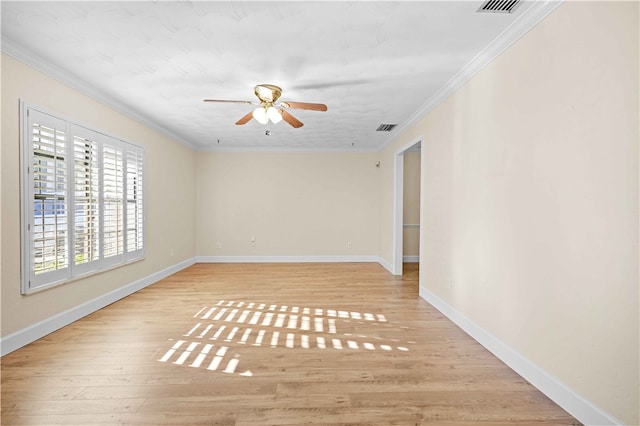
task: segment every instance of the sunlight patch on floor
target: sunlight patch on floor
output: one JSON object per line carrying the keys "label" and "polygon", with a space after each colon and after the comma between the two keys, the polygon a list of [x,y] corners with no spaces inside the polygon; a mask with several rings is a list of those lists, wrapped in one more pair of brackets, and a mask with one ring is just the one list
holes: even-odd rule
{"label": "sunlight patch on floor", "polygon": [[[237,353],[231,354],[230,347],[235,344],[245,346],[261,347],[268,341],[270,348],[335,350],[368,351],[378,350],[408,352],[408,348],[404,346],[396,346],[398,339],[347,333],[340,335],[338,322],[364,324],[368,323],[389,325],[386,317],[382,314],[331,309],[269,304],[253,302],[220,300],[212,306],[204,306],[191,317],[198,321],[176,343],[170,338],[171,346],[158,361],[197,368],[205,366],[207,370],[252,377],[252,371],[238,371],[241,359]],[[223,342],[225,346],[218,346],[219,342]]]}

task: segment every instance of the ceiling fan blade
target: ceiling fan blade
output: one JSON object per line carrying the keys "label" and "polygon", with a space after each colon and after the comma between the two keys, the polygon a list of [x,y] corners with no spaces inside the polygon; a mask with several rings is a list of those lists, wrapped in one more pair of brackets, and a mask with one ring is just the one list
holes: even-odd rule
{"label": "ceiling fan blade", "polygon": [[285,121],[293,127],[295,128],[299,128],[303,126],[304,124],[292,115],[285,110],[283,109],[280,111],[282,115],[283,120]]}
{"label": "ceiling fan blade", "polygon": [[250,112],[244,116],[235,123],[237,125],[243,125],[250,121],[253,117],[252,112]]}
{"label": "ceiling fan blade", "polygon": [[282,106],[286,108],[299,109],[319,111],[327,111],[327,106],[324,104],[313,103],[299,102],[286,101],[281,103]]}
{"label": "ceiling fan blade", "polygon": [[248,104],[252,104],[252,102],[251,101],[247,101],[229,100],[223,100],[207,99],[202,100],[205,102],[224,103],[235,103]]}

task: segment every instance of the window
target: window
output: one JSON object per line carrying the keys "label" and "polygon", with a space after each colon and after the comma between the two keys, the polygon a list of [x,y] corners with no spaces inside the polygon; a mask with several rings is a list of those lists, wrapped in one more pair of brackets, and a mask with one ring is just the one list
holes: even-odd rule
{"label": "window", "polygon": [[144,153],[141,147],[86,128],[23,104],[22,109],[21,173],[22,193],[22,292],[25,294],[140,259],[144,256],[144,182],[143,175]]}

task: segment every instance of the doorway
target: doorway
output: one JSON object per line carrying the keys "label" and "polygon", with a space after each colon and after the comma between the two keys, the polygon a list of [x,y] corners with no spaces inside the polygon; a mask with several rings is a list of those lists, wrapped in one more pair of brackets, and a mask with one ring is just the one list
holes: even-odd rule
{"label": "doorway", "polygon": [[395,160],[394,193],[394,238],[393,275],[403,275],[403,262],[419,262],[420,232],[420,198],[421,190],[420,186],[421,144],[419,139],[406,145],[396,152]]}

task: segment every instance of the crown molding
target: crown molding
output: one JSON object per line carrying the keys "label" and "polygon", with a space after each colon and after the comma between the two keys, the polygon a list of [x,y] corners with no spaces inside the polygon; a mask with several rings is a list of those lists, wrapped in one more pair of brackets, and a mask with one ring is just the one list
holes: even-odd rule
{"label": "crown molding", "polygon": [[527,33],[565,1],[563,0],[525,0],[524,4],[530,6],[524,10],[521,6],[519,11],[520,15],[487,46],[472,59],[417,110],[403,123],[394,129],[394,135],[389,137],[378,149],[382,150],[400,135],[400,134],[414,125],[486,66],[499,56],[508,48]]}
{"label": "crown molding", "polygon": [[195,145],[186,141],[181,137],[139,112],[126,105],[121,101],[111,96],[103,91],[97,89],[82,79],[75,75],[43,60],[35,54],[14,41],[3,36],[1,46],[2,52],[24,63],[70,87],[100,102],[118,112],[140,123],[161,133],[175,141],[193,150],[198,150]]}
{"label": "crown molding", "polygon": [[380,151],[378,147],[363,148],[343,147],[345,148],[335,147],[289,147],[285,146],[281,147],[258,147],[254,146],[242,147],[220,146],[212,146],[208,147],[201,147],[197,149],[201,152],[236,152],[240,153],[244,152],[259,153],[355,153],[375,153]]}

